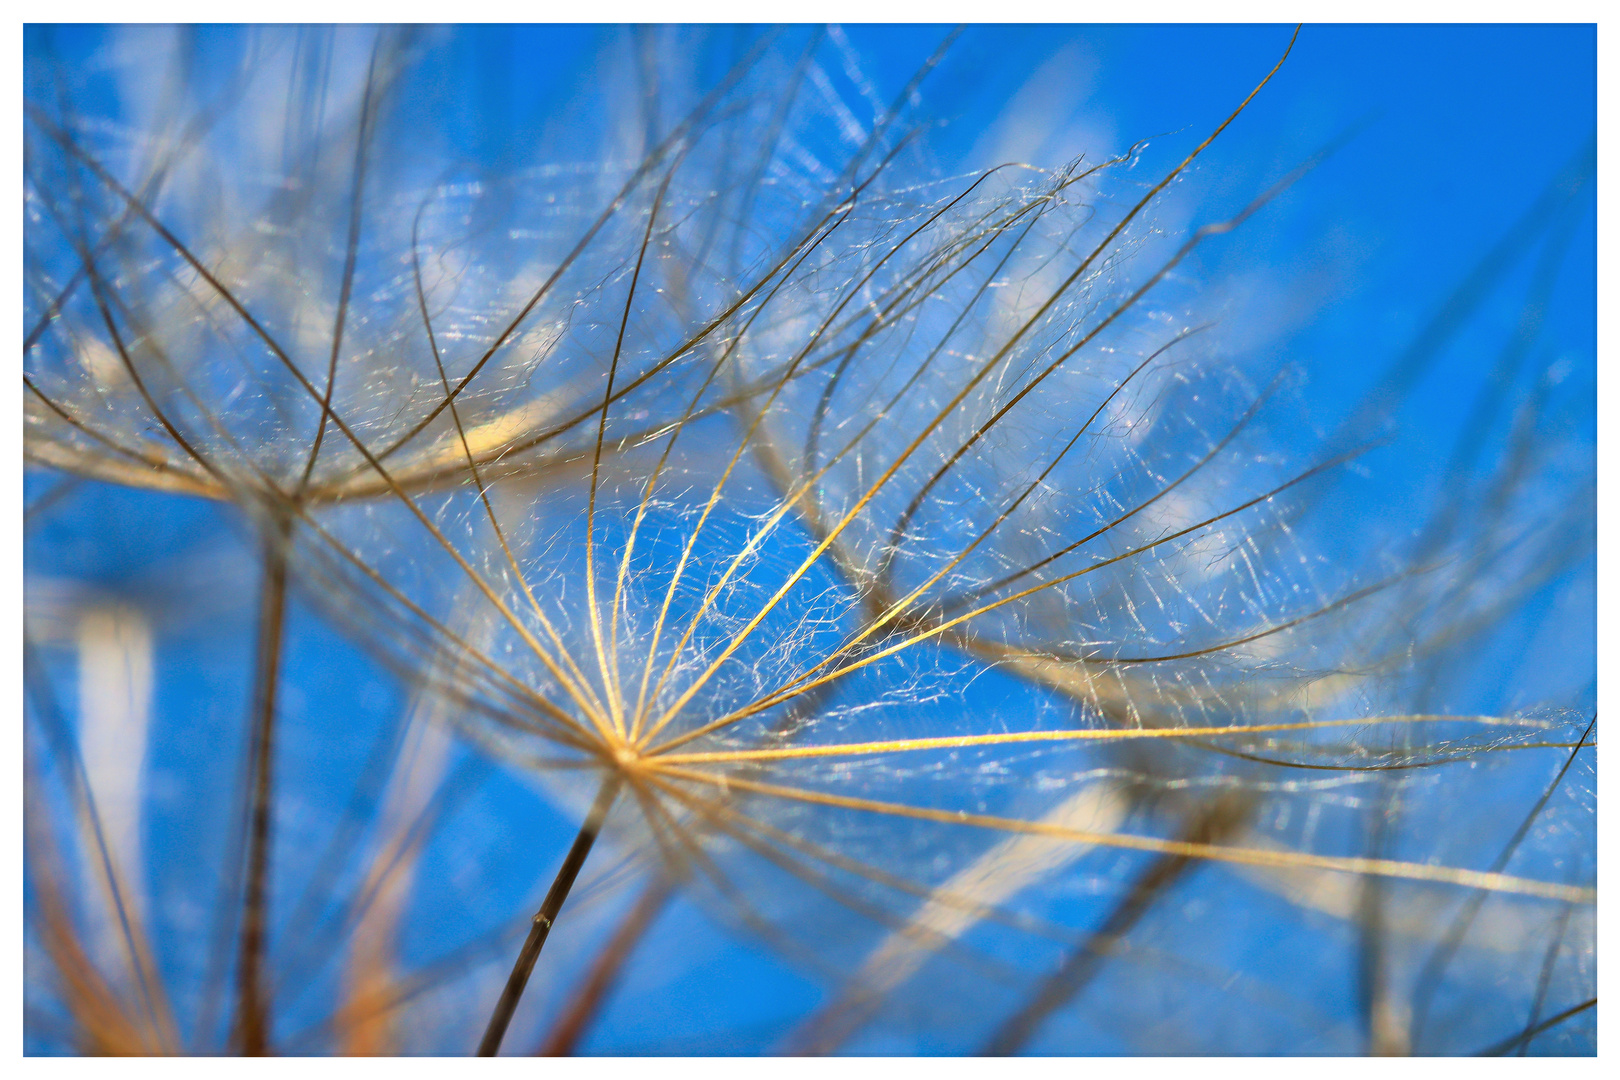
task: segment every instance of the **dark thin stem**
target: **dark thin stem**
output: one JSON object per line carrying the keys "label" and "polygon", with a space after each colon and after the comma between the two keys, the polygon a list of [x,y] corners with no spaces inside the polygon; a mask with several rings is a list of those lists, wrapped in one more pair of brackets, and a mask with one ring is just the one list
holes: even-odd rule
{"label": "dark thin stem", "polygon": [[266,531],[257,652],[247,831],[248,852],[237,970],[237,1010],[235,1040],[242,1055],[261,1056],[269,1052],[269,998],[262,971],[266,943],[272,831],[273,769],[276,704],[284,624],[287,577],[287,551],[293,525],[290,517],[281,515]]}
{"label": "dark thin stem", "polygon": [[645,890],[600,953],[582,984],[571,997],[568,1009],[554,1024],[537,1052],[537,1056],[571,1056],[618,980],[626,961],[652,924],[664,910],[674,893],[674,881],[666,874],[659,874]]}
{"label": "dark thin stem", "polygon": [[479,1056],[495,1056],[552,926],[598,835],[619,788],[619,779],[614,775],[605,781],[531,925],[529,933],[520,951],[506,985],[492,1013],[477,1052]]}

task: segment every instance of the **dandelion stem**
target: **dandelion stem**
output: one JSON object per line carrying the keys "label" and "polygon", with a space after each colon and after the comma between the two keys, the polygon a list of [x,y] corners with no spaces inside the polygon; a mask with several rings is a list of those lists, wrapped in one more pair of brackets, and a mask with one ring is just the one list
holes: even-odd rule
{"label": "dandelion stem", "polygon": [[618,792],[619,780],[611,776],[603,785],[547,894],[532,921],[529,933],[520,951],[506,985],[493,1011],[478,1049],[478,1056],[495,1056],[552,926],[599,833],[608,812]]}
{"label": "dandelion stem", "polygon": [[276,702],[284,624],[287,575],[287,544],[291,536],[292,518],[281,514],[266,532],[255,680],[255,713],[251,752],[249,809],[247,827],[248,858],[239,944],[236,1043],[245,1056],[262,1056],[269,1051],[269,1001],[261,970],[267,932],[267,913],[270,873],[271,815]]}
{"label": "dandelion stem", "polygon": [[561,1018],[553,1024],[536,1056],[571,1056],[619,978],[625,963],[658,916],[663,913],[674,893],[674,878],[661,872],[646,889],[601,952]]}

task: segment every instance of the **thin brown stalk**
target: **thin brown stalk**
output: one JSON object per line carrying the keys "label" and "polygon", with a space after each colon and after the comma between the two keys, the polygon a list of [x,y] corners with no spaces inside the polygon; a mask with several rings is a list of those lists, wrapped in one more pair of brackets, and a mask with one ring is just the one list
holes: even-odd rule
{"label": "thin brown stalk", "polygon": [[667,873],[659,872],[637,900],[601,951],[583,980],[569,997],[569,1007],[555,1022],[535,1053],[539,1056],[571,1056],[619,980],[627,960],[674,895],[674,881]]}
{"label": "thin brown stalk", "polygon": [[529,933],[519,953],[505,987],[494,1008],[477,1051],[478,1056],[496,1056],[508,1027],[549,933],[599,833],[619,789],[620,780],[612,775],[604,783],[540,908],[532,919]]}
{"label": "thin brown stalk", "polygon": [[255,681],[254,719],[251,729],[250,807],[247,828],[247,862],[237,963],[237,1009],[233,1042],[244,1056],[262,1056],[271,1052],[271,1007],[263,967],[268,944],[276,718],[288,577],[288,547],[293,526],[290,518],[282,517],[265,531]]}

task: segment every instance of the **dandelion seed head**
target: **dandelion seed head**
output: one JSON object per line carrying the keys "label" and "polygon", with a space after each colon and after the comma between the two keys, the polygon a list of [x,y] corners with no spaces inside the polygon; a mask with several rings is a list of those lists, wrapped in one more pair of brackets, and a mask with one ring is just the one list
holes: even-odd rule
{"label": "dandelion seed head", "polygon": [[[411,691],[409,754],[380,751],[374,860],[359,872],[346,969],[308,1046],[417,1048],[500,988],[493,960],[443,996],[397,1006],[420,1033],[349,1018],[394,975],[406,898],[437,887],[413,825],[464,760],[522,785],[603,844],[569,909],[582,931],[632,878],[681,895],[728,933],[821,982],[826,1002],[783,1037],[792,1049],[1029,1047],[1108,1024],[1155,1049],[1358,1047],[1342,989],[1317,986],[1348,952],[1394,970],[1365,1018],[1369,1045],[1423,1042],[1426,1009],[1463,1010],[1474,985],[1534,994],[1552,919],[1573,946],[1556,985],[1579,988],[1590,969],[1590,779],[1551,792],[1504,857],[1502,816],[1467,809],[1535,801],[1547,762],[1586,778],[1591,714],[1521,673],[1514,620],[1588,562],[1593,542],[1578,363],[1500,364],[1529,392],[1481,396],[1478,423],[1411,516],[1338,501],[1394,409],[1377,398],[1339,432],[1319,423],[1296,360],[1270,347],[1293,314],[1244,315],[1287,290],[1267,268],[1211,281],[1203,255],[1310,177],[1304,167],[1211,217],[1191,192],[1221,176],[1199,133],[1107,154],[1101,126],[1072,148],[1040,102],[1087,83],[1075,44],[1041,67],[961,166],[945,158],[924,110],[943,46],[887,97],[844,30],[710,33],[650,26],[614,35],[544,123],[510,120],[511,146],[462,154],[437,89],[455,32],[347,27],[241,33],[117,30],[97,56],[120,90],[101,108],[93,71],[43,54],[31,75],[27,178],[27,454],[35,465],[232,506],[299,599]],[[478,806],[477,864],[455,864],[444,886],[469,908],[500,867],[543,863],[491,797]],[[317,802],[247,803],[298,838],[321,832]],[[269,719],[311,715],[312,699],[271,665]],[[258,980],[247,965],[236,1009],[251,1019]],[[1278,992],[1277,957],[1312,985]],[[1486,656],[1516,688],[1487,693]],[[1458,902],[1480,910],[1453,947]],[[63,96],[35,92],[52,68],[67,80]],[[588,963],[572,938],[546,961]],[[59,969],[73,938],[44,930]],[[1099,976],[1110,990],[1068,1007]]]}

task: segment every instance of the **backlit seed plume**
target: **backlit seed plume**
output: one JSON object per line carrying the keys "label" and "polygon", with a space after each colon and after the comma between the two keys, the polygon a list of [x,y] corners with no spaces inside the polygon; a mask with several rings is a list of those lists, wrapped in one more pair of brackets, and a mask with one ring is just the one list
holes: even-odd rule
{"label": "backlit seed plume", "polygon": [[[1540,321],[1590,196],[1591,154],[1577,154],[1358,403],[1324,409],[1299,358],[1247,352],[1233,310],[1200,292],[1201,259],[1302,191],[1334,155],[1355,153],[1356,130],[1275,168],[1219,213],[1177,202],[1262,101],[1284,93],[1305,31],[1279,31],[1269,64],[1211,93],[1227,104],[1207,128],[1072,159],[956,168],[932,138],[928,93],[970,30],[938,34],[885,96],[842,30],[641,29],[608,37],[561,106],[494,151],[456,132],[452,32],[348,27],[238,32],[121,29],[106,46],[115,107],[89,68],[42,47],[27,82],[25,423],[32,466],[247,508],[264,548],[245,785],[242,890],[226,1045],[235,1051],[569,1051],[638,959],[680,949],[658,930],[667,910],[694,910],[821,988],[772,1038],[783,1052],[1454,1052],[1487,1029],[1512,1053],[1590,995],[1595,896],[1590,774],[1596,722],[1584,692],[1531,670],[1540,607],[1580,602],[1593,558],[1592,476],[1570,366],[1537,346]],[[273,874],[281,740],[339,735],[284,729],[283,607],[308,606],[408,689],[409,706],[350,827],[370,854],[348,881],[333,1007],[293,1024]],[[404,947],[444,811],[474,767],[530,783],[579,830],[573,844],[519,853],[552,886],[487,953],[437,964]],[[60,807],[97,804],[103,768],[84,783],[33,778],[38,930],[86,1049],[217,1050],[178,1030],[136,915],[117,979],[103,975],[74,933]],[[1415,385],[1491,296],[1522,287],[1517,322],[1424,499],[1369,496]],[[1349,992],[1358,1003],[1352,1031],[1313,1012]],[[579,909],[624,891],[618,925]],[[479,843],[517,828],[485,816]]]}

